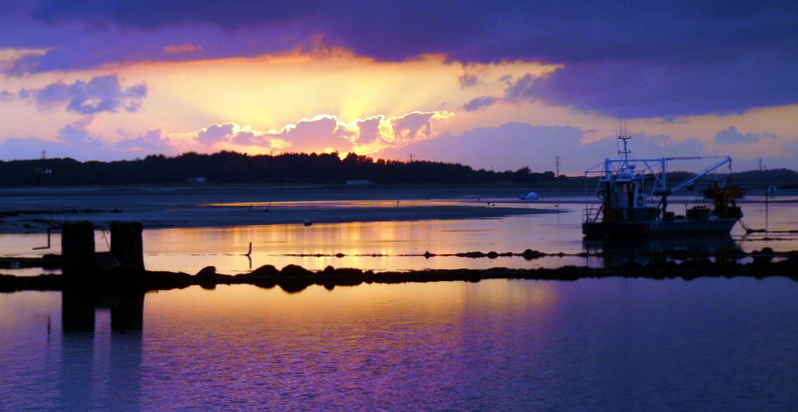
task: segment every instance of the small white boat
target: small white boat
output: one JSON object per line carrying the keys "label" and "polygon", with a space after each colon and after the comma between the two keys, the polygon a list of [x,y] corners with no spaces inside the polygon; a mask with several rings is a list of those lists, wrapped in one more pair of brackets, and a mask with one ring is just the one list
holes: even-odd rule
{"label": "small white boat", "polygon": [[540,200],[544,198],[535,192],[530,192],[520,196],[521,201],[522,200]]}

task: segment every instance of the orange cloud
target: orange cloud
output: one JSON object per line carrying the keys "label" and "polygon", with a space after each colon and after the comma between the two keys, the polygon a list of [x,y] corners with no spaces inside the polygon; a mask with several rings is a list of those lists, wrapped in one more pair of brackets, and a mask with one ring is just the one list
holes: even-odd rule
{"label": "orange cloud", "polygon": [[166,53],[170,54],[194,52],[203,50],[203,47],[201,45],[187,44],[177,44],[175,45],[171,45],[165,46],[162,50]]}

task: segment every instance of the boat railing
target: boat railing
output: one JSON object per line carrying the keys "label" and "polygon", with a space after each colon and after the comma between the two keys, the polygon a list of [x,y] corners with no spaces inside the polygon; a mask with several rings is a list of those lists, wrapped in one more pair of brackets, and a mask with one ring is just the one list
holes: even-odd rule
{"label": "boat railing", "polygon": [[602,207],[600,206],[588,206],[583,209],[583,222],[587,222],[589,223],[597,221],[600,215]]}

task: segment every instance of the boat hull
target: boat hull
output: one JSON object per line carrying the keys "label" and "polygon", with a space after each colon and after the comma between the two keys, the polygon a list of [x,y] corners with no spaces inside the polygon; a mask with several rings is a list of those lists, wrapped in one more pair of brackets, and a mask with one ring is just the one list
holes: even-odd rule
{"label": "boat hull", "polygon": [[725,219],[714,219],[697,221],[693,220],[659,221],[637,221],[606,223],[600,222],[586,222],[582,224],[583,234],[588,238],[615,238],[628,237],[647,238],[680,237],[686,236],[695,237],[704,237],[727,236],[733,227],[739,220],[738,218],[727,218]]}

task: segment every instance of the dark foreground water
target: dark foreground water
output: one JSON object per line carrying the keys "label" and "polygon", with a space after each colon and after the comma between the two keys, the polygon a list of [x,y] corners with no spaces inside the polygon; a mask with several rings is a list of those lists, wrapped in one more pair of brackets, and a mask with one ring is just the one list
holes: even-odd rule
{"label": "dark foreground water", "polygon": [[223,287],[210,291],[196,287],[144,295],[142,330],[125,330],[139,305],[110,298],[100,303],[100,308],[88,311],[93,331],[65,332],[64,321],[72,328],[76,320],[62,317],[62,293],[28,292],[0,295],[0,410],[356,410],[514,410],[596,410],[629,411],[686,410],[798,411],[798,283],[781,278],[749,279],[648,280],[619,278],[568,282],[504,280],[340,287],[330,290],[315,286],[295,294],[243,285]]}

